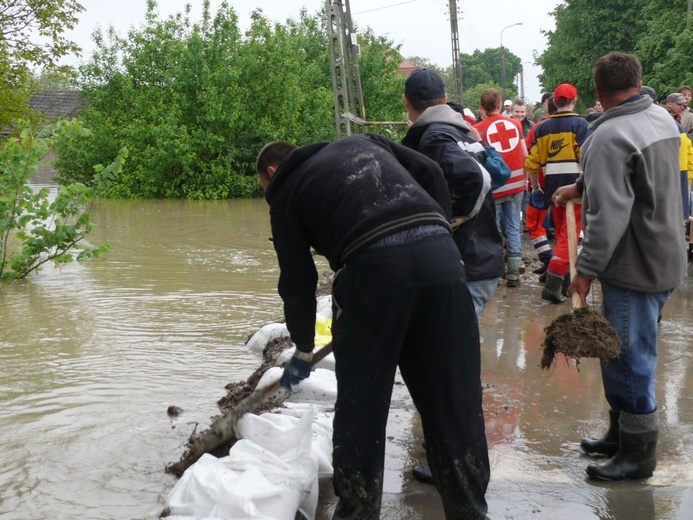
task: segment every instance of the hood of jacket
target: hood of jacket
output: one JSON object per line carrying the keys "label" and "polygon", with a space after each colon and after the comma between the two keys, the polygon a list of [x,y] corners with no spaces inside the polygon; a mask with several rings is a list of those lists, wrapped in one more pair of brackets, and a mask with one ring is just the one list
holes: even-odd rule
{"label": "hood of jacket", "polygon": [[268,203],[270,202],[279,185],[281,185],[286,177],[299,165],[330,143],[328,142],[318,142],[308,145],[302,146],[292,151],[289,155],[285,157],[279,165],[276,172],[271,178],[270,182],[266,191],[265,197]]}
{"label": "hood of jacket", "polygon": [[471,129],[470,125],[468,123],[460,113],[456,111],[446,104],[442,104],[440,105],[435,105],[427,108],[416,121],[412,124],[411,128],[423,127],[435,123],[446,123],[458,127],[468,134]]}

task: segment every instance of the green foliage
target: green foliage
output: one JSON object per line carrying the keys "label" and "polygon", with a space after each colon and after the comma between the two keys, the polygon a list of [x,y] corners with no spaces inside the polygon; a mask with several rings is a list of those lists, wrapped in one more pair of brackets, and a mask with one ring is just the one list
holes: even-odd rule
{"label": "green foliage", "polygon": [[[96,50],[90,62],[80,69],[81,81],[90,107],[81,117],[93,134],[61,148],[57,164],[61,182],[88,182],[91,174],[88,165],[100,162],[125,145],[132,155],[127,168],[107,192],[112,197],[176,197],[199,199],[251,196],[262,193],[254,170],[255,156],[266,141],[287,140],[301,144],[335,138],[334,109],[328,40],[323,16],[308,16],[304,9],[297,20],[292,19],[283,24],[269,22],[259,9],[253,13],[250,28],[242,35],[235,11],[224,1],[213,16],[206,0],[201,19],[192,24],[187,13],[160,19],[156,12],[156,2],[149,0],[145,25],[131,29],[126,39],[118,36],[112,28],[105,34],[99,31],[94,34]],[[382,55],[389,47],[386,42],[371,36],[364,48],[363,69],[376,71],[367,82],[366,97],[377,109],[373,115],[392,110],[392,87],[386,88],[385,76],[392,77],[390,63],[385,74],[378,69],[385,61]]]}
{"label": "green foliage", "polygon": [[65,32],[74,28],[77,22],[77,16],[84,8],[75,0],[1,0],[0,5],[0,81],[3,87],[0,91],[0,126],[5,128],[28,114],[28,101],[33,84],[32,69],[37,66],[53,70],[62,70],[56,64],[60,58],[79,51],[79,47],[64,36]]}
{"label": "green foliage", "polygon": [[580,97],[589,106],[595,98],[592,76],[592,68],[597,59],[611,51],[633,52],[646,23],[640,12],[649,0],[565,0],[550,14],[555,18],[556,30],[544,32],[548,39],[548,48],[535,60],[543,69],[540,79],[544,91],[552,91],[558,84],[568,82],[576,86]]}
{"label": "green foliage", "polygon": [[690,58],[693,54],[693,28],[690,21],[684,15],[684,6],[679,3],[665,2],[661,0],[652,0],[646,5],[641,14],[647,22],[646,29],[637,42],[635,53],[639,58],[643,67],[643,83],[653,87],[662,101],[666,99],[667,94],[674,92],[681,85],[693,85],[693,70],[690,66]]}
{"label": "green foliage", "polygon": [[[502,53],[500,48],[491,48],[481,51],[477,50],[471,55],[461,54],[460,61],[463,72],[465,87],[467,89],[484,84],[496,84],[497,86],[486,88],[495,88],[502,92]],[[505,99],[515,99],[519,93],[517,87],[514,83],[514,79],[519,73],[521,65],[521,59],[506,48],[504,52],[506,80],[505,85]]]}
{"label": "green foliage", "polygon": [[483,92],[488,89],[494,89],[501,92],[501,86],[493,82],[489,82],[487,83],[480,83],[471,88],[464,91],[463,96],[463,105],[471,109],[476,114],[480,105],[480,99]]}
{"label": "green foliage", "polygon": [[362,55],[359,61],[359,65],[364,101],[364,105],[367,121],[406,121],[406,111],[403,104],[402,97],[405,79],[398,71],[401,58],[398,47],[392,47],[392,42],[383,37],[376,36],[369,28],[365,33],[360,35],[359,42],[361,46]]}
{"label": "green foliage", "polygon": [[[78,123],[63,121],[37,136],[26,128],[16,136],[8,139],[0,149],[0,280],[6,282],[24,278],[49,261],[59,265],[71,262],[75,257],[79,261],[98,256],[108,250],[108,245],[89,247],[81,243],[94,226],[86,209],[117,177],[127,156],[127,150],[121,150],[115,161],[105,167],[99,165],[95,167],[91,186],[77,183],[61,186],[54,199],[50,201],[50,191],[47,187],[35,192],[27,183],[29,176],[38,171],[39,161],[56,142],[76,139],[89,133]],[[52,137],[43,137],[52,132]]]}

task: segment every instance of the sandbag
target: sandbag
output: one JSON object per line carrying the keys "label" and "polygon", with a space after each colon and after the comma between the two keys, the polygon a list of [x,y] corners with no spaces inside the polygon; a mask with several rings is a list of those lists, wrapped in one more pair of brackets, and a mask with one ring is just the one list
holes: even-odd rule
{"label": "sandbag", "polygon": [[169,495],[167,504],[171,515],[179,517],[278,520],[293,520],[298,509],[308,519],[314,519],[318,496],[318,463],[312,452],[313,424],[315,413],[311,412],[299,418],[281,414],[266,413],[260,416],[247,414],[239,422],[239,431],[244,438],[235,443],[228,456],[218,459],[208,454],[204,455],[186,471]]}

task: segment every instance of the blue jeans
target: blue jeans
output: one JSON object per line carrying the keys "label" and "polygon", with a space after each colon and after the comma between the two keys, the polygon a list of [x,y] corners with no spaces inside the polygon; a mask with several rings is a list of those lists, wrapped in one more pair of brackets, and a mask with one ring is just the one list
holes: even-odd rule
{"label": "blue jeans", "polygon": [[472,281],[467,281],[468,288],[472,298],[476,315],[478,319],[493,295],[500,279],[500,277],[496,277],[491,279]]}
{"label": "blue jeans", "polygon": [[524,192],[520,192],[515,194],[495,199],[496,213],[496,223],[505,235],[505,244],[507,256],[521,256],[521,243],[520,232],[521,208]]}
{"label": "blue jeans", "polygon": [[684,222],[691,214],[691,195],[688,183],[687,175],[687,171],[683,171],[685,172],[681,172],[681,187],[683,207],[683,214]]}
{"label": "blue jeans", "polygon": [[633,414],[648,414],[656,411],[655,390],[655,373],[658,352],[657,345],[657,321],[663,307],[673,290],[654,293],[646,293],[624,289],[602,282],[602,291],[603,295],[602,308],[604,316],[615,328],[621,341],[621,353],[618,358],[610,359],[602,368],[602,378],[606,398],[613,411],[623,411]]}

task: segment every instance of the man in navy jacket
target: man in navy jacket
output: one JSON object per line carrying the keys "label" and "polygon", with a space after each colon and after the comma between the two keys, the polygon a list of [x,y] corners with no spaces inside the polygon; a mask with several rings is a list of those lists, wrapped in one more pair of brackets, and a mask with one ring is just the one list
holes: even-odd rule
{"label": "man in navy jacket", "polygon": [[297,349],[282,376],[282,385],[288,388],[309,376],[314,345],[316,272],[310,248],[325,256],[336,273],[333,285],[333,319],[332,330],[338,391],[335,409],[333,444],[334,488],[339,499],[333,519],[378,519],[382,492],[387,417],[395,375],[398,367],[421,416],[428,458],[448,519],[485,518],[487,507],[484,497],[489,478],[489,463],[481,401],[480,360],[478,326],[461,259],[450,232],[450,200],[441,169],[425,156],[381,137],[372,135],[345,137],[333,143],[316,143],[299,148],[287,142],[269,143],[258,155],[257,168],[270,208],[273,239],[280,266],[279,292],[283,300],[287,326]]}

